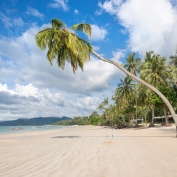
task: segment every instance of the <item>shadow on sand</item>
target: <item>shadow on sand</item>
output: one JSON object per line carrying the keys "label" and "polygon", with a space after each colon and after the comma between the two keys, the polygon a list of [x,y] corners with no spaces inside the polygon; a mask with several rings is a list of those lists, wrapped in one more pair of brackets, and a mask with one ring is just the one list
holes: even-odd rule
{"label": "shadow on sand", "polygon": [[56,137],[51,137],[54,138],[80,138],[82,136],[54,136]]}

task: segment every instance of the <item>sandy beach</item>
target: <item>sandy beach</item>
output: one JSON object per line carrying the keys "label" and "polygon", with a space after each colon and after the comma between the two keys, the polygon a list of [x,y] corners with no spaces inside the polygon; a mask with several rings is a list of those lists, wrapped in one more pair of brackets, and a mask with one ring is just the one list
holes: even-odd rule
{"label": "sandy beach", "polygon": [[0,135],[0,176],[3,177],[79,177],[149,177],[177,177],[177,139],[175,136],[175,127],[168,127],[137,129],[126,129],[116,130],[106,129],[103,127],[85,126],[68,128],[57,130],[47,130],[49,131],[4,135]]}

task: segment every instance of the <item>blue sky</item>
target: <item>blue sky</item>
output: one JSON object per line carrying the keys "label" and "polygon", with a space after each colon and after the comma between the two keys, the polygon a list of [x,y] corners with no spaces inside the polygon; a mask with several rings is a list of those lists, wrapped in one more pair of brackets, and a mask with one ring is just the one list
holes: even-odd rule
{"label": "blue sky", "polygon": [[78,0],[32,0],[28,1],[20,0],[0,0],[0,7],[0,84],[0,120],[9,120],[19,118],[26,118],[42,116],[67,116],[71,117],[84,115],[88,115],[95,110],[98,104],[102,102],[105,97],[110,97],[121,77],[125,77],[123,73],[113,66],[109,64],[104,63],[91,55],[91,60],[86,63],[83,72],[79,70],[74,75],[68,63],[63,71],[56,67],[56,63],[51,67],[46,58],[46,51],[42,52],[37,47],[34,39],[37,32],[43,28],[49,26],[52,18],[57,18],[63,20],[66,24],[69,27],[77,23],[85,22],[92,25],[92,39],[85,38],[93,45],[95,51],[105,57],[113,60],[121,64],[125,63],[128,53],[135,52],[143,59],[145,52],[152,50],[157,53],[168,58],[170,55],[175,54],[177,42],[177,11],[176,0],[105,0],[86,0],[82,1]]}

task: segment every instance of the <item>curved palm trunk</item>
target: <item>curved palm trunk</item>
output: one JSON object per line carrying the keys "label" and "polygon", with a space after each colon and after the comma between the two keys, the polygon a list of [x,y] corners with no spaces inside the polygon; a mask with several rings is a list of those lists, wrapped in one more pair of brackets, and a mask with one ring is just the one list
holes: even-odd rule
{"label": "curved palm trunk", "polygon": [[162,99],[169,109],[172,115],[175,122],[176,128],[176,138],[177,136],[177,117],[173,108],[170,103],[162,93],[157,89],[151,85],[140,78],[139,78],[128,71],[122,66],[115,62],[111,60],[108,60],[104,58],[95,52],[93,51],[91,51],[91,53],[98,57],[101,60],[105,62],[111,63],[112,64],[119,68],[121,70],[129,76],[139,82],[146,86],[153,91]]}

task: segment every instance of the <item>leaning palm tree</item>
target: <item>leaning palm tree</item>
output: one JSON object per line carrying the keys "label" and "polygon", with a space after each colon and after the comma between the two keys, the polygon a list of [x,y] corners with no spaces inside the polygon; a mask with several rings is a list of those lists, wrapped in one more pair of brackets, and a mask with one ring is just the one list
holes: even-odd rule
{"label": "leaning palm tree", "polygon": [[[57,60],[58,66],[63,69],[64,69],[65,63],[67,61],[70,63],[74,73],[77,70],[78,66],[83,70],[83,66],[84,62],[90,58],[90,54],[92,50],[91,44],[79,37],[69,29],[65,27],[67,26],[60,20],[54,19],[52,21],[52,27],[50,28],[46,28],[37,33],[36,38],[36,42],[40,49],[45,51],[46,47],[48,47],[47,58],[52,65],[52,61],[56,58]],[[70,28],[73,30],[82,31],[88,35],[89,36],[91,36],[91,29],[90,25],[86,24],[78,24],[80,25],[75,25]]]}
{"label": "leaning palm tree", "polygon": [[[112,64],[116,66],[125,73],[132,78],[145,85],[159,95],[168,107],[175,121],[176,125],[176,130],[177,128],[177,118],[174,110],[170,103],[161,92],[151,85],[143,80],[137,77],[128,71],[122,66],[115,62],[104,58],[92,50],[92,48],[90,44],[86,41],[79,37],[73,32],[69,29],[65,27],[67,26],[60,20],[54,19],[52,21],[52,26],[53,27],[44,29],[38,32],[36,36],[36,42],[39,48],[43,50],[45,50],[48,46],[48,50],[47,57],[52,64],[53,59],[57,59],[58,65],[60,67],[64,69],[65,62],[67,61],[72,64],[71,65],[74,73],[78,67],[79,66],[83,71],[83,68],[84,62],[90,58],[90,53],[91,53],[96,56],[101,60]],[[71,27],[71,29],[75,31],[79,31],[83,32],[89,36],[91,36],[91,27],[89,24],[85,24],[81,23],[83,24],[77,24]]]}

